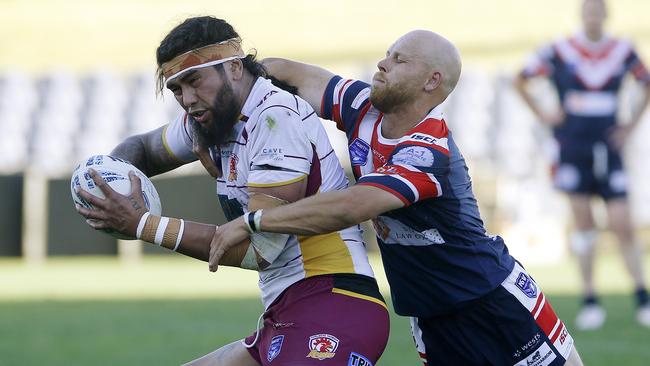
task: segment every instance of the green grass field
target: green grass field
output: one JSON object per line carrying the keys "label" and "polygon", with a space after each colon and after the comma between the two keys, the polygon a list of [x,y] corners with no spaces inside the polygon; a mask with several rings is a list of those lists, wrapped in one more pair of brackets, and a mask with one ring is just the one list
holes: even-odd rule
{"label": "green grass field", "polygon": [[[0,260],[0,365],[176,365],[206,353],[225,343],[247,336],[252,330],[262,307],[256,295],[256,277],[254,273],[224,267],[216,274],[210,274],[204,264],[178,256],[168,257],[152,256],[145,258],[140,265],[127,265],[114,258],[73,258],[53,259],[41,266],[31,266],[16,260]],[[633,303],[629,293],[629,281],[623,272],[618,258],[606,255],[599,262],[600,274],[597,282],[605,290],[604,304],[608,311],[608,321],[601,331],[588,333],[572,331],[586,365],[647,365],[650,358],[650,330],[641,328],[633,319]],[[528,268],[543,287],[558,313],[570,327],[578,307],[575,291],[577,283],[573,265],[567,264]],[[413,347],[407,320],[392,314],[391,337],[380,365],[420,365]],[[383,292],[388,295],[384,274],[377,274]],[[381,272],[381,263],[375,255],[371,257],[376,272]]]}

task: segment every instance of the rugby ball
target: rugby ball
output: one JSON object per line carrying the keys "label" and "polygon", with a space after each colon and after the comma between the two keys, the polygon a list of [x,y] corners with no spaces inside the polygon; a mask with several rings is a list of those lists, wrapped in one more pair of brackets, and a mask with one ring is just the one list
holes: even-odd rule
{"label": "rugby ball", "polygon": [[[76,187],[82,189],[100,198],[105,198],[104,194],[95,184],[87,169],[91,168],[98,172],[113,190],[123,195],[129,195],[131,192],[131,183],[128,175],[129,171],[134,171],[141,181],[142,194],[146,208],[153,215],[159,216],[162,210],[161,203],[157,190],[149,178],[141,171],[127,161],[107,155],[94,155],[82,161],[75,169],[71,178],[71,192],[74,203],[90,209],[95,208],[75,192]],[[134,239],[136,238],[123,235],[110,229],[106,229],[105,232],[119,239]]]}

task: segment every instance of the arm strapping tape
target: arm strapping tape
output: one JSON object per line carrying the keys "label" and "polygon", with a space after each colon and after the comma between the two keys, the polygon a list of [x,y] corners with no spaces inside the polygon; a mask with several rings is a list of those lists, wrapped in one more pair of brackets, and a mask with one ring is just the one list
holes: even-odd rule
{"label": "arm strapping tape", "polygon": [[141,218],[136,231],[136,238],[145,241],[150,242],[174,251],[177,250],[181,242],[184,230],[184,220],[179,219],[152,215],[147,211]]}

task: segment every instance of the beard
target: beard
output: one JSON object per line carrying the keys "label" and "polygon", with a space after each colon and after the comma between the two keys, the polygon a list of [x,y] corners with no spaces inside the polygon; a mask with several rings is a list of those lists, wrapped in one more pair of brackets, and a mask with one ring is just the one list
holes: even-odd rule
{"label": "beard", "polygon": [[214,146],[218,146],[222,145],[232,137],[234,126],[239,121],[240,111],[240,107],[237,102],[232,87],[227,82],[218,93],[213,102],[213,106],[210,110],[212,119],[210,123],[205,127],[202,126],[199,131],[202,137],[202,141],[207,145],[206,148]]}
{"label": "beard", "polygon": [[413,94],[406,85],[398,84],[392,84],[382,83],[380,87],[373,86],[371,87],[370,98],[371,104],[380,111],[384,113],[390,113],[394,111],[402,105],[412,100]]}

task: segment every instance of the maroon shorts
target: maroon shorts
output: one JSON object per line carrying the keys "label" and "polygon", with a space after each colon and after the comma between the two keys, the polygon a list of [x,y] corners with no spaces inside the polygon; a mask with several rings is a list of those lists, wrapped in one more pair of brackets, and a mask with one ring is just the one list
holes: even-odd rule
{"label": "maroon shorts", "polygon": [[[367,366],[374,365],[384,351],[389,335],[389,314],[374,279],[362,275],[348,274],[337,274],[311,277],[300,281],[290,286],[276,299],[263,316],[264,324],[255,345],[247,350],[262,365],[286,365],[290,366],[313,365],[323,366],[340,365]],[[251,344],[257,335],[254,333],[245,339],[245,344]]]}

